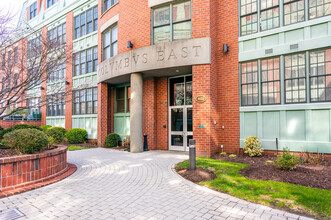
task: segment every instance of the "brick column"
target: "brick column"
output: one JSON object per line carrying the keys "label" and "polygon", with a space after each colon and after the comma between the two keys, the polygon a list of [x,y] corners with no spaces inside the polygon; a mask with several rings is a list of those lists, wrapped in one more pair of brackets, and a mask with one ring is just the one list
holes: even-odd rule
{"label": "brick column", "polygon": [[110,130],[110,125],[109,102],[109,87],[107,83],[99,83],[98,86],[98,138],[97,143],[98,141],[98,146],[104,146],[105,139],[108,134]]}
{"label": "brick column", "polygon": [[158,149],[157,148],[156,139],[157,128],[156,130],[156,87],[155,78],[151,79],[144,80],[143,85],[143,130],[144,134],[147,134],[148,138],[147,137],[148,143],[148,148],[154,150]]}
{"label": "brick column", "polygon": [[73,59],[73,46],[72,42],[73,36],[73,13],[71,10],[66,16],[66,54],[67,58],[66,63],[66,79],[69,83],[69,85],[66,85],[66,93],[65,102],[66,100],[65,107],[65,126],[66,130],[68,130],[72,128],[72,101],[73,93],[72,95],[73,71],[73,63],[72,65]]}
{"label": "brick column", "polygon": [[[47,87],[47,80],[45,79],[43,79],[41,85],[41,87],[45,88],[42,90],[41,91],[41,101],[42,99],[41,108],[41,119],[42,125],[46,125],[47,107],[47,99],[46,95]],[[47,44],[47,26],[44,26],[42,29],[42,43],[43,41],[42,48],[43,46],[42,51],[48,50],[45,48]],[[47,78],[47,73],[45,73],[44,77]],[[45,62],[43,65],[47,65]]]}
{"label": "brick column", "polygon": [[157,79],[156,84],[156,127],[157,131],[156,144],[158,150],[168,150],[168,131],[169,127],[168,118],[168,79],[166,78],[160,78],[162,79]]}

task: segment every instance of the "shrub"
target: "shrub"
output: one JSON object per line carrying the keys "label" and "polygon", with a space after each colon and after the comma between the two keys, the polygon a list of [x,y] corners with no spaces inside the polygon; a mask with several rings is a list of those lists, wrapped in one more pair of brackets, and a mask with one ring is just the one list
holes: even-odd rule
{"label": "shrub", "polygon": [[3,127],[0,126],[0,141],[3,137],[4,133],[3,134],[4,130]]}
{"label": "shrub", "polygon": [[56,130],[60,132],[64,135],[65,135],[67,131],[66,130],[65,128],[61,127],[52,127],[48,129],[52,130]]}
{"label": "shrub", "polygon": [[129,135],[125,135],[123,138],[122,142],[122,146],[125,147],[130,147],[130,136]]}
{"label": "shrub", "polygon": [[314,153],[305,151],[301,152],[300,159],[301,159],[303,163],[307,163],[316,165],[322,163],[323,159],[324,161],[324,156],[320,153],[319,152],[317,148],[317,152],[316,154]]}
{"label": "shrub", "polygon": [[290,149],[287,147],[283,149],[283,155],[279,156],[278,156],[277,160],[272,164],[280,169],[285,170],[292,170],[296,168],[296,167],[300,162],[299,158],[293,154],[290,153]]}
{"label": "shrub", "polygon": [[87,131],[85,129],[75,128],[74,129],[70,129],[65,135],[68,142],[72,144],[76,144],[85,142],[87,139]]}
{"label": "shrub", "polygon": [[40,127],[43,129],[41,130],[45,131],[53,126],[49,125],[45,125]]}
{"label": "shrub", "polygon": [[235,158],[238,157],[234,154],[231,154],[230,153],[229,158]]}
{"label": "shrub", "polygon": [[20,124],[16,125],[7,129],[2,132],[2,136],[4,136],[6,134],[15,130],[24,129],[35,129],[41,131],[42,131],[42,128],[38,126],[34,125],[23,124]]}
{"label": "shrub", "polygon": [[3,142],[2,140],[3,144],[10,148],[15,149],[17,152],[25,154],[32,154],[37,151],[39,151],[48,145],[49,142],[47,136],[41,131],[34,129],[29,128],[27,129],[17,129],[8,133],[4,135]]}
{"label": "shrub", "polygon": [[245,140],[245,144],[243,150],[244,148],[244,153],[246,153],[251,157],[257,156],[261,156],[263,151],[263,148],[260,148],[261,144],[261,143],[256,136],[247,136]]}
{"label": "shrub", "polygon": [[57,144],[63,142],[64,138],[64,134],[60,131],[56,129],[49,129],[45,131],[45,133],[47,136],[49,140],[49,146],[51,147],[55,144]]}
{"label": "shrub", "polygon": [[105,141],[105,147],[111,148],[112,147],[116,147],[118,143],[119,139],[120,141],[120,137],[119,135],[115,133],[110,133],[112,134],[108,134]]}

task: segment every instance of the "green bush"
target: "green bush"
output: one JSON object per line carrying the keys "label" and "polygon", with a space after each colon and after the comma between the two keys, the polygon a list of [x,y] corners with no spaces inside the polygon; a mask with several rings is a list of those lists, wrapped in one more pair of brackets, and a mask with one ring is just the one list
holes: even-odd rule
{"label": "green bush", "polygon": [[260,147],[261,145],[261,143],[256,136],[249,136],[244,140],[245,144],[243,148],[244,149],[244,153],[248,154],[251,157],[257,156],[261,156],[264,149]]}
{"label": "green bush", "polygon": [[8,133],[5,134],[2,143],[6,146],[10,148],[15,149],[17,152],[25,154],[32,154],[37,151],[39,151],[48,145],[49,141],[47,137],[43,132],[36,129],[33,129],[29,128],[27,129],[17,129]]}
{"label": "green bush", "polygon": [[4,130],[3,127],[0,126],[0,141],[3,137],[4,133],[3,134]]}
{"label": "green bush", "polygon": [[64,138],[64,134],[60,131],[56,129],[49,129],[44,132],[47,136],[49,140],[49,144],[51,148],[54,144],[57,144],[63,142]]}
{"label": "green bush", "polygon": [[298,164],[300,164],[300,161],[298,157],[293,154],[290,153],[290,149],[287,147],[283,149],[283,155],[279,156],[278,156],[277,160],[272,164],[280,169],[285,170],[291,170],[295,169]]}
{"label": "green bush", "polygon": [[115,133],[110,133],[112,134],[108,134],[105,141],[105,147],[112,148],[112,147],[116,147],[118,143],[119,139],[120,141],[120,137],[119,135]]}
{"label": "green bush", "polygon": [[56,130],[60,132],[64,135],[65,135],[67,131],[66,130],[65,128],[61,127],[52,127],[48,129],[52,130]]}
{"label": "green bush", "polygon": [[23,124],[20,124],[16,125],[7,129],[2,132],[1,133],[2,138],[5,134],[6,134],[15,130],[22,129],[34,129],[42,131],[42,128],[38,126],[34,125]]}
{"label": "green bush", "polygon": [[65,135],[68,142],[72,144],[76,144],[85,142],[87,139],[87,131],[85,129],[75,128],[74,129],[70,129]]}
{"label": "green bush", "polygon": [[130,135],[125,135],[123,138],[122,142],[122,146],[125,147],[130,147]]}
{"label": "green bush", "polygon": [[53,126],[49,125],[45,125],[40,127],[43,129],[41,130],[45,131]]}

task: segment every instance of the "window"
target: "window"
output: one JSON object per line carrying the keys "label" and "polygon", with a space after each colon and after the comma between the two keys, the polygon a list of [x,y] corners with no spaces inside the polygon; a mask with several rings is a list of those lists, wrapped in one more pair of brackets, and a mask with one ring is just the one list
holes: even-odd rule
{"label": "window", "polygon": [[311,52],[310,55],[310,84],[311,102],[318,102],[331,101],[331,48],[326,50]]}
{"label": "window", "polygon": [[[186,1],[188,2],[184,2],[176,4],[172,4],[169,6],[153,9],[153,34],[154,44],[172,41],[176,40],[189,39],[192,37],[191,11],[191,1]],[[172,13],[170,11],[172,9]]]}
{"label": "window", "polygon": [[103,60],[109,59],[110,57],[118,55],[117,54],[117,48],[118,32],[117,25],[108,30],[103,33]]}
{"label": "window", "polygon": [[6,61],[6,55],[4,54],[2,54],[2,65],[1,69],[4,70],[5,69]]}
{"label": "window", "polygon": [[258,87],[258,68],[257,61],[253,61],[255,62],[242,63],[241,66],[241,97],[241,102],[242,106],[254,105],[258,105],[259,88]]}
{"label": "window", "polygon": [[15,47],[14,50],[14,63],[15,65],[18,64],[18,47]]}
{"label": "window", "polygon": [[27,100],[27,105],[29,113],[29,120],[40,120],[40,115],[41,99],[39,98],[30,98],[28,99]]}
{"label": "window", "polygon": [[60,94],[56,94],[49,96],[48,95],[47,104],[47,116],[61,116],[65,115],[65,94],[63,93],[58,93]]}
{"label": "window", "polygon": [[27,71],[28,78],[26,79],[28,88],[30,89],[37,86],[41,84],[41,74],[37,72],[38,70],[39,69],[31,68]]}
{"label": "window", "polygon": [[74,18],[74,39],[80,38],[81,37],[85,35],[93,32],[98,30],[98,9],[96,5],[95,7],[88,10],[79,15]]}
{"label": "window", "polygon": [[115,98],[116,103],[115,104],[115,112],[118,113],[125,113],[130,111],[130,92],[131,94],[130,87],[128,86],[124,86],[126,87],[122,87],[116,88],[115,92],[116,92]]}
{"label": "window", "polygon": [[10,49],[8,52],[8,66],[11,67],[12,63],[12,52]]}
{"label": "window", "polygon": [[258,31],[258,26],[257,7],[257,1],[255,0],[241,0],[240,4],[241,10],[241,35],[245,35],[255,33]]}
{"label": "window", "polygon": [[261,7],[260,18],[261,22],[260,27],[261,25],[261,31],[270,29],[274,28],[279,27],[279,0],[261,0]]}
{"label": "window", "polygon": [[28,58],[32,58],[40,55],[42,48],[42,39],[40,35],[39,37],[37,37],[28,41],[27,50],[27,54]]}
{"label": "window", "polygon": [[261,63],[261,73],[262,75],[261,79],[262,87],[262,104],[280,104],[280,70],[279,72],[280,65],[279,58],[271,58],[273,59],[262,60]]}
{"label": "window", "polygon": [[74,56],[74,76],[76,76],[83,75],[87,73],[96,72],[97,70],[98,58],[97,53],[97,47],[95,47],[76,53]]}
{"label": "window", "polygon": [[285,103],[301,103],[306,102],[306,75],[305,54],[295,54],[293,55],[285,56]]}
{"label": "window", "polygon": [[13,85],[16,92],[18,88],[17,89],[18,79],[18,73],[15,73],[14,76],[14,78]]}
{"label": "window", "polygon": [[331,15],[331,1],[329,0],[309,0],[309,18],[312,19],[328,15]]}
{"label": "window", "polygon": [[34,2],[31,6],[30,4],[29,11],[29,19],[31,19],[35,17],[36,17],[37,13],[37,2]]}
{"label": "window", "polygon": [[108,9],[118,2],[118,0],[103,0],[103,12],[107,11]]}
{"label": "window", "polygon": [[66,23],[63,24],[58,26],[48,31],[47,35],[48,41],[47,40],[48,45],[48,49],[52,49],[58,47],[56,46],[62,45],[66,43]]}
{"label": "window", "polygon": [[53,71],[48,74],[47,82],[50,83],[59,81],[64,80],[65,80],[66,70],[66,66],[65,61],[64,59],[59,62],[58,66],[55,67]]}
{"label": "window", "polygon": [[305,20],[305,14],[304,9],[305,11],[305,6],[304,0],[284,0],[284,25],[287,25],[303,21]]}
{"label": "window", "polygon": [[47,8],[48,8],[55,4],[56,2],[56,0],[47,0]]}
{"label": "window", "polygon": [[73,113],[74,115],[91,114],[97,114],[97,112],[98,104],[97,106],[98,90],[96,86],[95,88],[81,89],[83,90],[74,91],[73,96]]}

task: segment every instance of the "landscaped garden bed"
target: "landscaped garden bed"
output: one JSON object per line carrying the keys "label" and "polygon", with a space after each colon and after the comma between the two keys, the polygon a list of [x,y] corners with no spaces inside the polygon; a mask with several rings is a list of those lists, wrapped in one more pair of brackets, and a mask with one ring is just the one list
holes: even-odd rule
{"label": "landscaped garden bed", "polygon": [[[312,217],[312,216],[323,219],[328,219],[331,215],[331,204],[330,175],[330,162],[323,162],[318,165],[314,165],[306,164],[298,165],[296,169],[291,171],[280,170],[272,165],[272,161],[276,160],[276,157],[270,157],[266,156],[258,157],[238,156],[234,158],[230,158],[226,155],[221,156],[215,156],[214,159],[204,158],[197,158],[197,165],[198,169],[194,172],[187,169],[189,165],[188,160],[176,165],[177,172],[185,178],[215,190],[222,192],[253,202],[278,208],[300,214]],[[214,172],[216,179],[204,179],[202,173],[209,173]],[[201,177],[201,182],[195,181]],[[195,175],[200,177],[194,177]]]}

